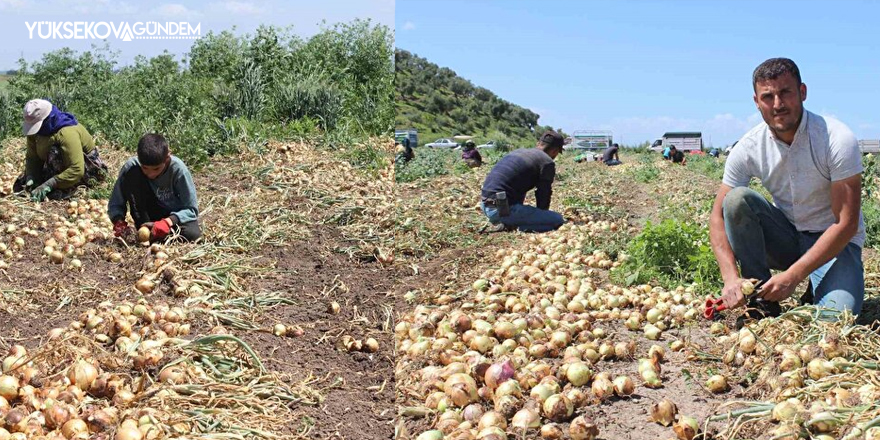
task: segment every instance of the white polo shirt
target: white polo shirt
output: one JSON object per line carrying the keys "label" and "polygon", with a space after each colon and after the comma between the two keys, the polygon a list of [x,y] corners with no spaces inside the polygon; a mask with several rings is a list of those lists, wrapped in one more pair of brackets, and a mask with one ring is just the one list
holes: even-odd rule
{"label": "white polo shirt", "polygon": [[[731,152],[725,164],[723,183],[731,187],[748,186],[751,177],[757,177],[772,195],[774,204],[800,232],[822,232],[836,222],[831,206],[831,183],[848,178],[863,172],[862,159],[857,139],[848,127],[835,119],[823,117],[805,110],[791,147],[775,137],[767,124],[762,122],[741,138]],[[858,233],[849,241],[861,247],[866,239],[864,221],[860,211]]]}

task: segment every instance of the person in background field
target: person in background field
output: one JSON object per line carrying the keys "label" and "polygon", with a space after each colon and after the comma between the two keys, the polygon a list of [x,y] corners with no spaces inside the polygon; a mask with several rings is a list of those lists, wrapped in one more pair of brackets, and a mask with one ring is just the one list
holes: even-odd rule
{"label": "person in background field", "polygon": [[[534,148],[514,150],[497,162],[485,179],[481,192],[481,207],[489,222],[496,226],[491,232],[518,229],[527,232],[544,232],[557,229],[565,222],[562,215],[549,209],[552,193],[552,186],[555,176],[555,159],[563,150],[563,139],[556,131],[548,130],[541,137]],[[537,207],[525,205],[524,200],[527,193],[534,188]]]}
{"label": "person in background field", "polygon": [[479,152],[476,148],[475,142],[469,139],[464,145],[462,149],[462,153],[461,157],[470,168],[474,168],[482,166],[482,158]]}
{"label": "person in background field", "polygon": [[[807,88],[795,63],[788,58],[774,58],[761,63],[753,73],[754,102],[764,121],[744,135],[730,152],[725,164],[724,174],[710,217],[710,239],[724,282],[722,301],[730,308],[744,305],[747,301],[741,290],[742,278],[753,278],[763,281],[759,291],[747,299],[751,308],[741,319],[778,315],[781,311],[779,302],[791,296],[800,282],[809,277],[811,288],[806,296],[819,306],[860,313],[865,290],[862,248],[866,236],[861,211],[861,192],[862,158],[856,137],[846,125],[834,119],[817,115],[804,109],[803,104],[807,97]],[[772,196],[773,204],[748,187],[751,177],[757,177]],[[771,269],[782,271],[773,276]]]}
{"label": "person in background field", "polygon": [[708,153],[709,155],[715,158],[717,158],[719,157],[721,152],[720,148],[716,147],[714,147],[710,149]]}
{"label": "person in background field", "polygon": [[671,155],[670,157],[672,147],[668,145],[664,148],[664,149],[662,153],[663,160],[669,160],[671,159]]}
{"label": "person in background field", "polygon": [[158,134],[146,134],[140,139],[137,149],[137,156],[130,158],[123,166],[120,171],[108,204],[108,215],[114,225],[114,232],[117,237],[125,235],[131,230],[124,218],[129,210],[136,227],[146,226],[151,232],[151,241],[162,241],[174,232],[184,239],[190,241],[196,241],[201,235],[198,214],[198,205],[195,187],[190,171],[180,159],[172,155],[167,142],[164,137]]}
{"label": "person in background field", "polygon": [[410,161],[415,158],[414,149],[410,146],[410,142],[409,138],[405,138],[401,141],[396,143],[396,151],[395,162],[401,165]]}
{"label": "person in background field", "polygon": [[619,145],[616,143],[614,143],[605,150],[603,154],[602,161],[605,165],[612,166],[619,165],[622,163],[619,159],[618,150],[619,152]]}
{"label": "person in background field", "polygon": [[679,150],[674,145],[670,147],[670,160],[674,163],[678,163],[682,165],[686,165],[686,159],[683,151]]}
{"label": "person in background field", "polygon": [[57,200],[69,198],[77,185],[85,185],[90,187],[106,178],[107,167],[100,158],[92,136],[76,119],[72,114],[63,112],[46,100],[36,99],[26,103],[24,110],[23,133],[27,139],[27,145],[24,174],[17,178],[13,185],[13,191],[17,193],[29,191],[32,200],[39,201],[50,199]]}

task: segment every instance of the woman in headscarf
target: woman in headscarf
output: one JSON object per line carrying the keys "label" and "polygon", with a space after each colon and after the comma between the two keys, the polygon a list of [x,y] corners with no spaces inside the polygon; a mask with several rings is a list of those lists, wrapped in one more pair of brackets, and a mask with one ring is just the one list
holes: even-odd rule
{"label": "woman in headscarf", "polygon": [[469,167],[472,168],[480,167],[482,164],[482,158],[479,152],[476,148],[474,141],[468,140],[464,145],[462,151],[462,158]]}
{"label": "woman in headscarf", "polygon": [[91,186],[106,177],[107,167],[100,159],[92,136],[71,114],[63,112],[46,100],[36,99],[28,102],[24,108],[23,134],[27,137],[27,148],[24,174],[17,179],[13,188],[15,192],[29,191],[33,201],[42,201],[48,198],[57,200],[68,198],[77,185]]}

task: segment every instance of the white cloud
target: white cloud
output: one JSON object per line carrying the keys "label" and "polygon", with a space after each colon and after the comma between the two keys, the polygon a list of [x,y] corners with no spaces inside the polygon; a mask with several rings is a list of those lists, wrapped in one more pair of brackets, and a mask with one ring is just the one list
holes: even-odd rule
{"label": "white cloud", "polygon": [[0,11],[4,11],[9,10],[16,11],[21,10],[31,5],[27,0],[0,0]]}
{"label": "white cloud", "polygon": [[220,4],[220,5],[224,11],[239,15],[255,15],[263,13],[264,9],[251,2],[231,1],[227,1]]}
{"label": "white cloud", "polygon": [[153,10],[153,13],[168,19],[176,19],[198,17],[196,16],[202,15],[197,11],[188,9],[187,7],[181,4],[163,4]]}
{"label": "white cloud", "polygon": [[403,30],[412,30],[416,29],[416,25],[412,22],[410,21],[406,21],[403,26]]}

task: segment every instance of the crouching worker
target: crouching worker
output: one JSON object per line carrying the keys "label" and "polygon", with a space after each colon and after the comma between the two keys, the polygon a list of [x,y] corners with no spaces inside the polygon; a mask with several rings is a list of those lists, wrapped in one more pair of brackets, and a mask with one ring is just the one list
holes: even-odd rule
{"label": "crouching worker", "polygon": [[[498,232],[518,229],[525,232],[544,232],[557,229],[565,222],[562,215],[549,209],[551,200],[552,186],[555,176],[555,158],[563,151],[563,138],[555,131],[549,130],[542,135],[535,148],[514,150],[496,163],[484,181],[481,193],[483,211],[487,218],[495,227],[491,230],[487,228],[482,232]],[[525,194],[535,188],[536,207],[524,205]]]}
{"label": "crouching worker", "polygon": [[108,216],[114,224],[114,234],[119,238],[131,230],[125,219],[127,211],[130,211],[136,227],[146,226],[151,232],[150,241],[163,241],[173,232],[188,241],[196,241],[201,235],[198,217],[198,207],[195,187],[190,171],[180,159],[171,155],[168,144],[164,137],[158,134],[146,134],[138,141],[137,156],[129,159],[121,169],[108,204]]}
{"label": "crouching worker", "polygon": [[107,168],[100,158],[92,136],[76,119],[72,114],[63,112],[46,100],[37,99],[27,102],[24,108],[23,132],[27,140],[25,171],[12,185],[15,193],[29,192],[32,200],[41,201],[48,199],[59,200],[69,198],[78,185],[92,186],[106,178]]}
{"label": "crouching worker", "polygon": [[482,166],[482,158],[479,152],[476,148],[475,142],[469,139],[464,145],[461,156],[466,165],[471,168],[476,168]]}

